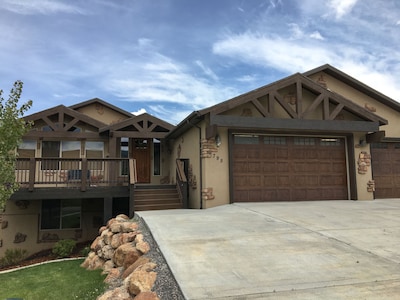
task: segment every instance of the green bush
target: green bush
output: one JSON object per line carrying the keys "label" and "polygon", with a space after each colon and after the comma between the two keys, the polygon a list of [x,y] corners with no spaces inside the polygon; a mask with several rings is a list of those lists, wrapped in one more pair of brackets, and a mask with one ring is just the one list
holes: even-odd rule
{"label": "green bush", "polygon": [[81,248],[80,254],[81,256],[86,257],[87,257],[91,250],[90,247],[90,245],[87,246],[82,249]]}
{"label": "green bush", "polygon": [[60,258],[67,257],[71,254],[74,249],[76,245],[76,241],[69,239],[64,239],[66,240],[61,240],[57,242],[54,246],[52,250],[52,253],[56,255]]}
{"label": "green bush", "polygon": [[6,266],[18,264],[20,262],[25,258],[26,258],[27,252],[27,250],[23,249],[8,249],[5,251],[5,255],[0,260],[0,265],[1,267]]}

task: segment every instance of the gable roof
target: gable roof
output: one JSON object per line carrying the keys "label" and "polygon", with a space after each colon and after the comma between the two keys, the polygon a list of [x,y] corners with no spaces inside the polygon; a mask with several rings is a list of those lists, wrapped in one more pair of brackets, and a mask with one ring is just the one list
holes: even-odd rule
{"label": "gable roof", "polygon": [[169,123],[155,117],[147,113],[144,113],[137,116],[131,116],[131,118],[125,120],[108,126],[106,126],[100,129],[100,133],[108,132],[112,132],[114,135],[122,137],[145,138],[163,138],[175,127]]}
{"label": "gable roof", "polygon": [[92,104],[100,104],[105,107],[107,107],[129,118],[133,117],[132,116],[132,113],[129,112],[124,110],[105,101],[99,98],[94,98],[87,100],[74,105],[68,107],[74,110],[78,110],[80,108],[91,105]]}
{"label": "gable roof", "polygon": [[[90,117],[86,115],[74,110],[63,105],[59,105],[24,117],[22,118],[26,121],[34,121],[42,120],[55,131],[65,131],[69,129],[80,121],[92,126],[99,128],[104,127],[106,124]],[[69,116],[72,120],[68,122],[65,127],[61,127],[57,124],[65,122],[66,116]]]}
{"label": "gable roof", "polygon": [[[334,120],[342,110],[348,111],[366,121],[378,123],[383,126],[389,122],[383,118],[356,104],[342,96],[325,88],[321,85],[300,73],[295,74],[259,88],[238,96],[202,110],[196,111],[191,114],[185,119],[177,125],[176,129],[167,136],[174,138],[203,120],[205,115],[210,114],[211,117],[221,114],[246,103],[253,105],[260,114],[265,118],[273,118],[274,105],[280,105],[292,119],[305,119],[307,115],[321,105],[323,106],[323,120]],[[299,99],[294,108],[287,104],[277,90],[279,90],[295,84]],[[317,95],[312,104],[307,108],[301,107],[302,89],[305,89]],[[269,100],[267,105],[260,103],[259,98],[267,96]]]}
{"label": "gable roof", "polygon": [[326,64],[311,70],[303,73],[304,76],[308,77],[320,72],[323,72],[341,81],[355,89],[377,100],[387,106],[395,110],[400,112],[400,103],[365,84],[360,81],[341,71],[328,64]]}

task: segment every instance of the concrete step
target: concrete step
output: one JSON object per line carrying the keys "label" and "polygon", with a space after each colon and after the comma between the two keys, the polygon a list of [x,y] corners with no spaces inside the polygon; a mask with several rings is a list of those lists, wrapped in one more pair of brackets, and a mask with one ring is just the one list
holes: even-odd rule
{"label": "concrete step", "polygon": [[178,192],[175,185],[159,185],[155,186],[149,185],[142,185],[137,187],[136,185],[134,193],[135,211],[153,210],[172,209],[178,209],[182,208],[182,204],[180,201]]}

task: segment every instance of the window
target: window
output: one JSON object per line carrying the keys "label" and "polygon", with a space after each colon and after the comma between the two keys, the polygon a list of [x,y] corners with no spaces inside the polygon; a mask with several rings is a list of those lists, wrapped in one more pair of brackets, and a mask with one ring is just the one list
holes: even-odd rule
{"label": "window", "polygon": [[341,139],[335,138],[322,138],[320,141],[320,145],[323,146],[340,146],[341,144]]}
{"label": "window", "polygon": [[315,145],[316,143],[315,138],[305,137],[294,137],[294,145]]}
{"label": "window", "polygon": [[155,139],[153,139],[153,158],[154,156],[153,165],[154,170],[153,171],[154,175],[161,175],[161,144],[159,140]]}
{"label": "window", "polygon": [[[85,144],[86,158],[93,159],[102,159],[104,155],[104,142],[100,141],[86,141]],[[101,170],[103,169],[103,165],[102,160],[97,160],[92,161],[89,161],[89,169],[94,170]]]}
{"label": "window", "polygon": [[[129,145],[128,138],[121,138],[120,149],[120,157],[123,158],[129,158],[129,150],[128,143]],[[129,162],[127,161],[123,161],[121,162],[120,171],[120,175],[127,176],[129,173]]]}
{"label": "window", "polygon": [[234,138],[234,143],[237,144],[257,144],[259,143],[259,139],[258,135],[235,135]]}
{"label": "window", "polygon": [[[35,152],[37,144],[38,143],[34,140],[23,140],[21,144],[19,145],[17,151],[19,159],[20,158],[34,158],[35,156]],[[29,160],[25,160],[21,161],[17,161],[17,163],[16,168],[20,170],[28,170],[29,168]]]}
{"label": "window", "polygon": [[275,145],[286,145],[286,139],[285,137],[271,136],[268,136],[264,137],[264,144]]}
{"label": "window", "polygon": [[388,149],[388,143],[372,143],[371,146],[371,148],[378,149]]}
{"label": "window", "polygon": [[58,141],[43,141],[42,144],[42,159],[43,157],[42,163],[42,167],[41,165],[42,170],[57,170],[59,169],[59,165],[58,160],[48,160],[45,158],[59,158],[60,156],[60,142]]}
{"label": "window", "polygon": [[81,141],[62,141],[61,146],[61,156],[62,158],[73,159],[71,160],[62,161],[61,166],[62,170],[73,170],[80,169],[78,160],[75,159],[80,158],[81,145]]}
{"label": "window", "polygon": [[81,228],[81,199],[71,199],[59,200],[54,199],[50,200],[43,200],[41,210],[41,230],[50,229],[77,229]]}

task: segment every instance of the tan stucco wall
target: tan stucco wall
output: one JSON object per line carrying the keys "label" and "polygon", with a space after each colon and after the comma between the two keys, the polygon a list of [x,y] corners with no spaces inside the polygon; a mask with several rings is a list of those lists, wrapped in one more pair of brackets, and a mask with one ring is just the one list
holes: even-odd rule
{"label": "tan stucco wall", "polygon": [[154,145],[152,142],[151,147],[151,162],[150,160],[151,168],[151,184],[157,184],[155,185],[171,183],[171,170],[170,172],[171,157],[168,151],[168,147],[165,141],[161,141],[161,151],[160,155],[161,163],[161,175],[154,175]]}
{"label": "tan stucco wall", "polygon": [[[61,239],[74,239],[78,242],[89,242],[95,238],[98,233],[99,226],[93,222],[93,218],[102,218],[103,214],[102,208],[104,203],[93,203],[90,205],[85,205],[87,211],[82,211],[81,225],[81,229],[51,230],[40,230],[40,223],[41,200],[28,200],[28,204],[26,208],[22,208],[17,206],[15,201],[7,201],[6,209],[2,217],[2,222],[7,221],[7,227],[0,229],[0,238],[2,241],[2,245],[0,248],[0,257],[4,256],[6,249],[23,249],[27,250],[27,254],[31,255],[40,251],[52,248],[55,242],[40,242],[39,240],[46,234],[56,234]],[[19,243],[15,243],[15,238],[18,233],[26,235],[25,241]]]}
{"label": "tan stucco wall", "polygon": [[82,107],[76,110],[79,112],[89,116],[106,124],[112,124],[128,119],[125,115],[119,113],[111,109],[100,104],[94,103],[90,104],[90,105]]}
{"label": "tan stucco wall", "polygon": [[[203,190],[212,188],[212,197],[206,197],[211,199],[205,199],[203,203],[205,208],[209,208],[230,203],[229,184],[229,153],[228,132],[227,128],[218,128],[218,134],[221,140],[221,145],[218,147],[215,145],[211,153],[211,157],[207,157],[203,158],[203,164],[206,171],[203,177]],[[215,141],[211,139],[211,144],[215,143]]]}
{"label": "tan stucco wall", "polygon": [[[200,192],[201,187],[200,178],[200,159],[199,142],[200,144],[199,135],[199,128],[193,127],[186,132],[178,138],[169,142],[171,143],[170,168],[171,183],[176,183],[176,159],[189,159],[189,163],[192,167],[193,173],[193,177],[197,185],[189,187],[189,208],[201,208],[200,199]],[[202,132],[203,137],[205,135],[204,124],[201,124]]]}
{"label": "tan stucco wall", "polygon": [[364,174],[360,174],[358,171],[358,164],[361,152],[365,152],[370,155],[370,148],[368,144],[364,145],[359,145],[358,143],[361,139],[365,139],[365,135],[358,133],[354,133],[354,158],[349,157],[349,159],[354,159],[355,165],[355,169],[354,171],[356,175],[356,180],[357,196],[358,200],[373,200],[374,196],[373,192],[369,192],[367,189],[368,185],[368,182],[372,180],[372,167],[370,166],[367,167],[367,172]]}

